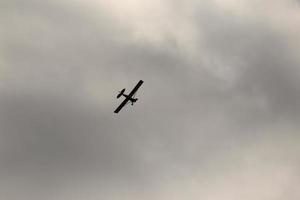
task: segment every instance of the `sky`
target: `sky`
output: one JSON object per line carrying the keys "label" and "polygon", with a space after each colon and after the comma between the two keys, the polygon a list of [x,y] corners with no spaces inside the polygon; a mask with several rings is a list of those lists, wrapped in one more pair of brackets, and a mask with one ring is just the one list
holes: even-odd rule
{"label": "sky", "polygon": [[[300,182],[300,66],[300,4],[295,0],[98,0],[0,0],[0,199],[7,200],[120,200],[254,200],[298,200],[300,196],[299,186]],[[134,106],[128,105],[118,114],[112,113],[121,102],[116,96],[121,89],[126,88],[128,93],[140,79],[145,81],[137,93],[138,101]]]}

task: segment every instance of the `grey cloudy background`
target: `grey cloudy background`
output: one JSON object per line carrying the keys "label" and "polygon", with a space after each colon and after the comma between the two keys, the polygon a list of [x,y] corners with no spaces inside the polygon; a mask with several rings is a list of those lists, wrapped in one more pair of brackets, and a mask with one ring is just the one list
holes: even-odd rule
{"label": "grey cloudy background", "polygon": [[[188,200],[286,200],[298,200],[300,196],[300,161],[299,157],[300,127],[300,11],[299,2],[292,0],[162,0],[43,0],[0,0],[0,199],[7,200],[119,200]],[[132,88],[141,78],[146,82],[138,92],[139,102],[133,107],[127,106],[117,115],[112,112],[120,102],[114,97],[121,88]]]}

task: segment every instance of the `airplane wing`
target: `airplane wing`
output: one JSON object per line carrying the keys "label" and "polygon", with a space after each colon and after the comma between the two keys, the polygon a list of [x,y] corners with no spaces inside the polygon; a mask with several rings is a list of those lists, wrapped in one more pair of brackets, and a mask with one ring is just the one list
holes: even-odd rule
{"label": "airplane wing", "polygon": [[120,104],[114,112],[114,113],[118,113],[126,104],[132,97],[143,83],[143,82],[141,79],[130,93],[126,99]]}
{"label": "airplane wing", "polygon": [[114,112],[114,113],[118,113],[126,104],[129,100],[129,98],[126,98],[116,109]]}
{"label": "airplane wing", "polygon": [[132,97],[143,83],[143,82],[141,79],[130,93],[128,96],[129,98],[133,98]]}

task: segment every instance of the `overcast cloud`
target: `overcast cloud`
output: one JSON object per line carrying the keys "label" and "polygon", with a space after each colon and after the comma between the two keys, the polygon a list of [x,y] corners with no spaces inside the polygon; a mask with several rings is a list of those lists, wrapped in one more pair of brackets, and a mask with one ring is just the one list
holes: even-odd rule
{"label": "overcast cloud", "polygon": [[[0,5],[0,199],[7,200],[114,200],[118,199],[127,200],[222,200],[298,200],[300,196],[299,124],[300,120],[300,10],[297,0],[162,0],[51,0],[1,0]],[[117,91],[125,87],[130,89],[141,79],[145,81],[137,95],[139,100],[133,107],[127,106],[117,115],[112,112],[120,102],[116,97]]]}

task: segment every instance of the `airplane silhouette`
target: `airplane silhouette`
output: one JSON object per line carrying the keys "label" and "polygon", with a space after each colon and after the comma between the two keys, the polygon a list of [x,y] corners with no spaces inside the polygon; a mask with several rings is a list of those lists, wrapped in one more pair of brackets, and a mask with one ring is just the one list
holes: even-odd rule
{"label": "airplane silhouette", "polygon": [[127,95],[128,94],[124,94],[125,90],[125,88],[121,90],[117,96],[117,98],[121,98],[119,97],[124,96],[125,98],[125,99],[117,108],[114,112],[114,113],[118,113],[126,104],[130,102],[132,106],[138,99],[139,98],[135,98],[135,94],[139,88],[143,83],[143,82],[144,81],[140,80],[130,93]]}

